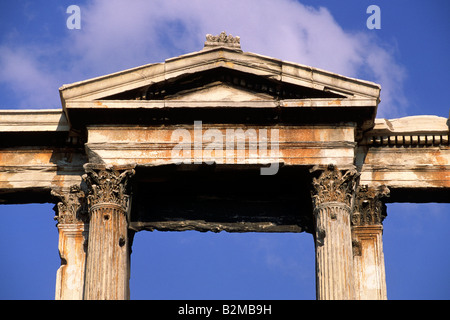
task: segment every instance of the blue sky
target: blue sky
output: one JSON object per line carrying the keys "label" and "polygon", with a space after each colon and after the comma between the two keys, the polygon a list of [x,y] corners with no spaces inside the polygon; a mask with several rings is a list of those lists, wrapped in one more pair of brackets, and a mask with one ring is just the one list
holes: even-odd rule
{"label": "blue sky", "polygon": [[[78,1],[74,0],[22,1],[0,1],[0,109],[60,108],[58,89],[61,85],[165,59],[201,49],[207,33],[217,34],[224,30],[240,37],[243,50],[309,65],[345,75],[381,83],[382,89],[378,117],[392,118],[424,114],[449,117],[449,103],[445,98],[450,80],[450,3],[446,1],[292,1],[287,0],[175,1]],[[183,232],[179,233],[141,232],[135,235],[132,258],[131,299],[315,299],[314,246],[311,234],[244,234]],[[450,241],[450,204],[388,204],[388,218],[384,222],[384,246],[388,299],[450,299],[450,251],[446,249]],[[59,263],[57,247],[58,237],[51,204],[0,206],[0,299],[53,299],[56,274]],[[70,30],[66,27],[67,7],[74,4],[81,8],[81,30]],[[381,10],[381,29],[369,30],[366,26],[367,6],[377,4]]]}

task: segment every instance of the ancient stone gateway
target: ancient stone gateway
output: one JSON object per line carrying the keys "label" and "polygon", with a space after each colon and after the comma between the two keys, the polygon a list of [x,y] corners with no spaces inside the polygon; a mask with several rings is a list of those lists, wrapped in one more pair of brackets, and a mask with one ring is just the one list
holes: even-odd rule
{"label": "ancient stone gateway", "polygon": [[56,299],[129,299],[130,253],[134,233],[143,230],[237,232],[308,232],[313,234],[316,252],[316,286],[318,299],[386,299],[386,291],[382,236],[386,201],[448,202],[450,187],[450,156],[448,119],[434,116],[419,116],[388,120],[376,118],[380,89],[379,85],[302,65],[242,51],[239,38],[222,34],[218,36],[208,35],[203,50],[167,60],[60,87],[62,110],[0,110],[0,203],[54,202],[57,213],[61,266],[57,272]]}

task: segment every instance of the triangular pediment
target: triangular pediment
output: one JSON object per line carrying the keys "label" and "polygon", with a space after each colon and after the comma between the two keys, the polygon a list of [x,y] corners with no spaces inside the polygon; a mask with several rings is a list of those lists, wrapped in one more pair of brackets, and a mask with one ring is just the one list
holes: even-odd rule
{"label": "triangular pediment", "polygon": [[201,101],[263,101],[273,99],[273,96],[267,94],[244,89],[218,81],[204,86],[200,88],[189,89],[181,91],[173,95],[167,96],[166,95],[165,100]]}
{"label": "triangular pediment", "polygon": [[167,60],[163,63],[151,64],[63,86],[60,90],[63,106],[68,101],[123,100],[167,100],[192,99],[208,101],[216,96],[218,100],[230,99],[234,100],[239,99],[243,101],[258,99],[311,99],[318,98],[379,99],[380,86],[374,83],[357,79],[342,76],[331,72],[255,54],[223,47],[214,47]]}
{"label": "triangular pediment", "polygon": [[228,69],[229,68],[220,67],[209,70],[190,74],[184,74],[178,77],[168,80],[137,88],[101,98],[103,100],[173,100],[196,101],[256,101],[269,100],[292,99],[325,98],[345,98],[345,95],[310,88],[303,86],[298,86],[272,79],[251,74]]}
{"label": "triangular pediment", "polygon": [[89,123],[110,123],[158,124],[163,122],[180,123],[192,122],[200,119],[214,123],[226,122],[237,123],[245,120],[254,123],[280,121],[284,123],[294,123],[355,122],[361,130],[367,130],[373,127],[381,89],[379,85],[371,82],[343,76],[328,71],[222,46],[206,47],[202,50],[166,60],[162,63],[154,63],[67,85],[61,87],[60,92],[63,109],[69,122],[75,127],[81,128]]}

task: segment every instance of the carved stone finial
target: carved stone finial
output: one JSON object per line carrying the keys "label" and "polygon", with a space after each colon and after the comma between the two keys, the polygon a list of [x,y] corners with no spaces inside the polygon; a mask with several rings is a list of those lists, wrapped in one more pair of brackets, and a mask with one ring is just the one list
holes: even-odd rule
{"label": "carved stone finial", "polygon": [[387,216],[386,211],[386,206],[382,199],[390,196],[390,191],[387,187],[383,185],[378,187],[369,187],[366,185],[361,185],[358,189],[356,194],[355,205],[354,211],[352,215],[352,225],[356,226],[371,225],[381,225],[385,217]]}
{"label": "carved stone finial", "polygon": [[209,34],[206,35],[206,41],[204,44],[204,48],[211,47],[222,46],[229,47],[237,49],[241,49],[240,42],[240,37],[238,36],[233,37],[230,33],[228,36],[224,30],[223,32],[216,36]]}

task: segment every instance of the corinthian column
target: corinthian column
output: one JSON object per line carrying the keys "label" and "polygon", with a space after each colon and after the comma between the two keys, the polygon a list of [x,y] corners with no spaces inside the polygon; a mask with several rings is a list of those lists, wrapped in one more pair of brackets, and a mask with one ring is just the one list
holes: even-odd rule
{"label": "corinthian column", "polygon": [[61,260],[61,265],[57,272],[55,295],[55,300],[81,300],[83,298],[85,263],[86,256],[85,251],[85,245],[87,240],[88,226],[88,217],[85,202],[85,194],[78,186],[74,185],[70,189],[65,191],[59,190],[52,190],[51,194],[59,200],[54,208],[56,213],[55,220],[58,221],[57,226],[59,234],[59,240],[58,247]]}
{"label": "corinthian column", "polygon": [[319,178],[313,178],[312,198],[315,223],[315,234],[314,232],[316,255],[316,295],[318,300],[335,300],[354,299],[353,262],[351,231],[350,223],[354,194],[359,174],[353,169],[342,172],[333,165],[329,165],[327,169],[321,172]]}
{"label": "corinthian column", "polygon": [[127,212],[129,204],[129,197],[127,193],[127,184],[129,179],[134,173],[133,168],[111,168],[87,164],[85,167],[86,173],[83,178],[89,188],[88,203],[90,220],[89,235],[84,294],[84,299],[91,300],[118,300],[129,299],[129,258],[130,246],[128,236],[128,229]]}
{"label": "corinthian column", "polygon": [[363,186],[359,187],[356,195],[354,211],[352,217],[352,232],[354,255],[355,293],[356,299],[367,300],[383,300],[387,299],[385,271],[382,237],[383,229],[382,222],[386,216],[386,207],[382,199],[388,197],[390,192],[386,186],[373,187]]}

